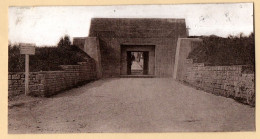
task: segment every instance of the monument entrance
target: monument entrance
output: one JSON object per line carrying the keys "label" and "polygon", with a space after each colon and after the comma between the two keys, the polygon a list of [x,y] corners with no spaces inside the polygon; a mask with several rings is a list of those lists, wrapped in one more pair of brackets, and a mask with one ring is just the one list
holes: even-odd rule
{"label": "monument entrance", "polygon": [[153,45],[122,45],[121,48],[121,75],[154,75],[155,62],[155,46]]}

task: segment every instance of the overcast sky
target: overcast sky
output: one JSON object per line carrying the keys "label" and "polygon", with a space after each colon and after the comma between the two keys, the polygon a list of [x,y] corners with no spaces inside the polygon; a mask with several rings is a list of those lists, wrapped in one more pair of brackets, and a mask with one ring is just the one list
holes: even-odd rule
{"label": "overcast sky", "polygon": [[189,34],[192,35],[213,35],[212,34],[225,37],[229,35],[236,35],[241,32],[246,35],[250,34],[253,30],[253,3],[237,3],[235,4],[196,4],[174,5],[147,5],[115,6],[68,6],[36,7],[9,7],[9,41],[16,43],[22,42],[27,43],[36,43],[36,45],[56,45],[62,35],[67,34],[72,37],[84,37],[88,36],[91,18],[97,17],[116,18],[185,18],[187,27],[189,28]]}

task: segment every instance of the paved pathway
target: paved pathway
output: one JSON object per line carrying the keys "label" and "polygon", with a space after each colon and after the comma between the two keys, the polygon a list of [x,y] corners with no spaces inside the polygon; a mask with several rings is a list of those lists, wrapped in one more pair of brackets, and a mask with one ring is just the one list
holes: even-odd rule
{"label": "paved pathway", "polygon": [[135,61],[133,61],[131,69],[134,70],[143,70],[143,67],[139,64],[142,64]]}
{"label": "paved pathway", "polygon": [[39,101],[35,102],[19,107],[14,107],[9,109],[9,133],[57,133],[80,132],[174,132],[219,131],[250,131],[255,130],[254,121],[254,117],[255,109],[249,106],[241,104],[231,99],[217,96],[197,90],[174,81],[170,78],[116,78],[114,79],[105,79],[93,82],[78,88],[73,89],[51,98],[44,98]]}

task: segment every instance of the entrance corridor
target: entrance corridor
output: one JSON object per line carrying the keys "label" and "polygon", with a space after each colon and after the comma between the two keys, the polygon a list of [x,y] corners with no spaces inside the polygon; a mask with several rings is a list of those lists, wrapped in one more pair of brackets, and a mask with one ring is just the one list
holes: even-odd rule
{"label": "entrance corridor", "polygon": [[115,78],[113,79],[102,79],[68,91],[53,97],[44,99],[30,107],[15,107],[9,110],[9,133],[46,133],[91,132],[121,132],[125,133],[130,132],[193,132],[199,131],[203,132],[226,131],[255,131],[255,116],[254,118],[255,109],[237,102],[235,100],[211,94],[186,86],[175,81],[171,78]]}

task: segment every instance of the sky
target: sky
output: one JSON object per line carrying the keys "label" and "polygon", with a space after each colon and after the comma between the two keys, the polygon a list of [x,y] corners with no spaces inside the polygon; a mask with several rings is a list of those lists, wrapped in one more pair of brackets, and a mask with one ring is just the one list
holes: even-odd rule
{"label": "sky", "polygon": [[200,4],[166,5],[130,5],[108,6],[59,6],[37,7],[9,7],[8,24],[8,35],[10,43],[34,43],[38,46],[51,45],[56,45],[61,37],[67,34],[72,38],[75,37],[87,37],[89,30],[91,18],[96,18],[100,17],[107,18],[185,18],[187,28],[189,28],[189,36],[210,35],[215,35],[225,37],[229,35],[237,35],[241,33],[248,36],[253,30],[253,3],[234,3],[232,4]]}

